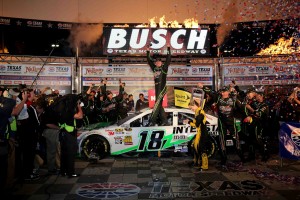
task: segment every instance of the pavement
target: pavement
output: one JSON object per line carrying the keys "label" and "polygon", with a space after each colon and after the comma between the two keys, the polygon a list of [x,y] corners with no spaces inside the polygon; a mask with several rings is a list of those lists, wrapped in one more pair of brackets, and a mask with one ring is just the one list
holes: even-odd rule
{"label": "pavement", "polygon": [[209,159],[209,169],[205,171],[200,170],[191,166],[191,157],[184,155],[163,154],[159,157],[155,154],[145,154],[132,157],[119,156],[117,157],[109,157],[102,160],[90,162],[79,159],[76,160],[76,171],[81,176],[74,178],[69,178],[58,175],[47,175],[46,167],[40,168],[41,179],[34,181],[26,181],[22,184],[18,183],[12,189],[8,190],[0,196],[2,200],[6,199],[31,200],[58,200],[62,199],[69,200],[113,199],[132,200],[161,199],[167,200],[171,199],[188,200],[206,199],[223,200],[231,199],[244,200],[264,199],[281,200],[289,199],[294,200],[300,199],[300,161],[282,159],[277,155],[272,155],[270,159],[266,162],[262,162],[258,159],[252,162],[241,164],[235,155],[229,155],[227,168],[219,168],[217,159]]}

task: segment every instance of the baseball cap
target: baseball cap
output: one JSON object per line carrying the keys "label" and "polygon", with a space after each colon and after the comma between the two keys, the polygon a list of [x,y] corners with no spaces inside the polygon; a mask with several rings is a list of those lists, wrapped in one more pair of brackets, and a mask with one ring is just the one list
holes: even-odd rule
{"label": "baseball cap", "polygon": [[20,94],[20,90],[16,88],[12,88],[14,89],[9,89],[8,93],[13,96],[18,96]]}
{"label": "baseball cap", "polygon": [[112,94],[112,92],[108,90],[106,91],[106,95],[108,95]]}
{"label": "baseball cap", "polygon": [[263,98],[265,94],[264,93],[264,92],[258,91],[260,92],[256,92],[256,94],[262,96]]}
{"label": "baseball cap", "polygon": [[221,89],[221,92],[229,91],[230,90],[229,87],[225,86]]}

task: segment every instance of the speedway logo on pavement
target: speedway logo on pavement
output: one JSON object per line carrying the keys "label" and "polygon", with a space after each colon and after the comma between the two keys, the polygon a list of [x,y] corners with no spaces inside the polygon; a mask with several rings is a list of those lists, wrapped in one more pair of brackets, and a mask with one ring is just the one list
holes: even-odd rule
{"label": "speedway logo on pavement", "polygon": [[[150,199],[162,199],[185,198],[215,197],[236,196],[258,197],[258,196],[262,197],[267,194],[267,190],[265,186],[260,182],[256,180],[246,180],[242,181],[208,181],[190,182],[186,181],[178,182],[148,182],[148,185],[143,187],[144,190],[150,192],[141,192],[144,193],[148,193]],[[76,193],[81,196],[86,198],[101,199],[120,199],[139,194],[142,190],[137,186],[132,184],[122,183],[96,183],[83,186],[77,189]]]}
{"label": "speedway logo on pavement", "polygon": [[111,199],[122,198],[138,194],[139,193],[141,189],[135,185],[124,183],[93,183],[95,184],[91,184],[83,186],[77,189],[76,193],[80,196],[88,198],[99,199]]}

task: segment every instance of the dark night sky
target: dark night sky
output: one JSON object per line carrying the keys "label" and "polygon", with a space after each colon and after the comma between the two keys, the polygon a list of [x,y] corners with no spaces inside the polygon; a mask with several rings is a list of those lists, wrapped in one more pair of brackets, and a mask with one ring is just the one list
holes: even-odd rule
{"label": "dark night sky", "polygon": [[[232,56],[253,56],[261,50],[276,42],[281,37],[289,38],[292,36],[299,35],[299,19],[290,19],[292,20],[268,21],[261,27],[254,24],[258,22],[253,22],[239,23],[225,38],[220,48],[223,57]],[[75,55],[73,50],[72,50],[68,41],[70,34],[70,30],[66,29],[55,29],[31,27],[24,27],[0,25],[0,31],[2,38],[1,46],[4,45],[8,50],[11,55],[24,55],[47,56],[51,50],[51,44],[58,42],[60,43],[60,47],[53,52],[52,56],[62,56],[66,57]],[[91,57],[102,56],[101,43],[101,38],[99,38],[96,43],[85,47],[85,51],[81,52],[81,56]],[[211,25],[211,57],[217,57],[216,44],[216,25]]]}

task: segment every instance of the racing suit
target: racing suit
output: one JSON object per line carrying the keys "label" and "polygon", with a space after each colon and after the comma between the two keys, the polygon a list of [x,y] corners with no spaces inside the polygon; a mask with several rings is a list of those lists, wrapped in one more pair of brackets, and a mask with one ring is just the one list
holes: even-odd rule
{"label": "racing suit", "polygon": [[268,119],[269,113],[269,109],[268,105],[264,102],[256,102],[255,109],[254,113],[247,115],[251,117],[251,119],[247,126],[248,130],[247,129],[248,135],[247,140],[249,147],[249,151],[248,158],[247,158],[249,161],[255,159],[255,150],[257,147],[260,151],[262,156],[262,161],[267,161],[268,157],[269,157],[267,145],[267,137],[266,139],[267,133]]}
{"label": "racing suit", "polygon": [[158,115],[160,117],[160,121],[163,125],[167,124],[167,119],[163,108],[162,105],[163,98],[167,91],[166,82],[168,70],[168,67],[171,61],[171,56],[170,47],[168,47],[167,51],[167,57],[165,62],[161,67],[157,67],[155,64],[155,60],[150,56],[150,51],[147,51],[147,61],[150,67],[154,73],[155,87],[155,91],[156,99],[154,107],[150,118],[150,123],[148,124],[152,125],[156,124]]}
{"label": "racing suit", "polygon": [[196,127],[197,132],[194,140],[192,144],[193,152],[193,162],[194,166],[198,166],[202,169],[204,170],[208,169],[208,158],[206,153],[205,152],[205,144],[208,140],[208,133],[207,128],[205,124],[206,122],[206,118],[204,110],[199,107],[195,112],[195,119],[189,123],[191,126]]}
{"label": "racing suit", "polygon": [[237,107],[236,103],[238,103],[234,97],[231,97],[227,98],[219,98],[217,102],[218,116],[219,138],[219,143],[220,149],[219,149],[221,157],[221,165],[225,165],[227,161],[226,144],[226,140],[225,136],[227,135],[227,130],[230,133],[232,138],[238,155],[241,159],[242,163],[244,160],[243,155],[241,149],[239,136],[236,125],[236,120],[234,116],[234,112]]}

